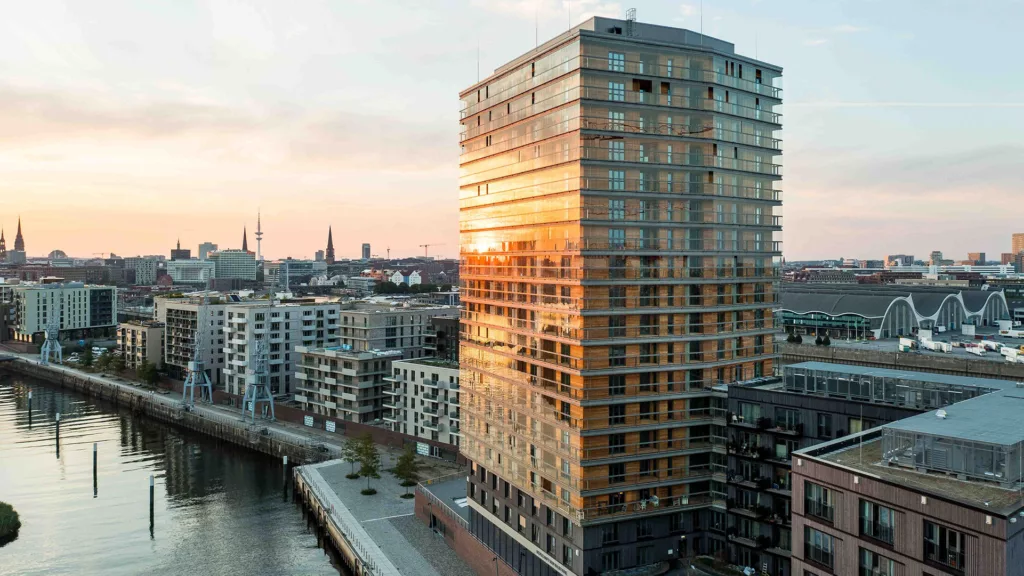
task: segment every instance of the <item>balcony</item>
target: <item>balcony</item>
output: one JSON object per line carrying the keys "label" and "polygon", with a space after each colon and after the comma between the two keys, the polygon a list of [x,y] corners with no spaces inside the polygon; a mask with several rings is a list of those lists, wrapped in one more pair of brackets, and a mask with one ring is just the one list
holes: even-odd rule
{"label": "balcony", "polygon": [[436,417],[444,413],[436,405],[432,407],[428,405],[428,406],[423,407],[420,411],[424,414]]}
{"label": "balcony", "polygon": [[436,431],[440,431],[440,423],[435,419],[429,419],[421,422],[421,426],[427,429]]}
{"label": "balcony", "polygon": [[419,383],[423,386],[427,388],[435,388],[435,389],[440,387],[440,383],[438,380],[430,379],[424,379]]}
{"label": "balcony", "polygon": [[404,392],[400,388],[394,387],[395,388],[390,387],[386,387],[382,389],[383,394],[387,395],[398,396],[403,396]]}

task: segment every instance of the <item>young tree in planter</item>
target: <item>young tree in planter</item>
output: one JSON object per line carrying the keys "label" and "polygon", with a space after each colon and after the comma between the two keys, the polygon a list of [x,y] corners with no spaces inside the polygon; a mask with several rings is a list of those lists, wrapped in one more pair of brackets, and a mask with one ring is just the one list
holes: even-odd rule
{"label": "young tree in planter", "polygon": [[828,334],[825,334],[822,340],[822,345],[825,346],[829,346],[831,343],[830,338]]}
{"label": "young tree in planter", "polygon": [[798,344],[802,344],[802,342],[803,340],[801,335],[799,334],[798,333],[795,337],[795,343]]}
{"label": "young tree in planter", "polygon": [[409,493],[408,488],[415,485],[419,481],[420,464],[416,457],[416,453],[410,444],[399,458],[392,472],[401,481],[401,485],[406,488],[406,493],[401,497],[406,498],[412,497]]}
{"label": "young tree in planter", "polygon": [[350,479],[355,479],[359,477],[354,468],[355,464],[360,461],[360,456],[356,440],[348,440],[343,445],[341,449],[341,457],[343,461],[350,463],[351,467],[351,471],[346,477]]}
{"label": "young tree in planter", "polygon": [[380,479],[381,457],[377,447],[374,443],[370,434],[366,434],[359,439],[359,444],[358,448],[360,468],[359,475],[367,478],[367,488],[361,492],[365,495],[371,495],[377,492],[370,487],[370,479]]}
{"label": "young tree in planter", "polygon": [[816,337],[815,341],[815,345],[819,345],[818,346],[822,345],[822,339],[820,335]]}

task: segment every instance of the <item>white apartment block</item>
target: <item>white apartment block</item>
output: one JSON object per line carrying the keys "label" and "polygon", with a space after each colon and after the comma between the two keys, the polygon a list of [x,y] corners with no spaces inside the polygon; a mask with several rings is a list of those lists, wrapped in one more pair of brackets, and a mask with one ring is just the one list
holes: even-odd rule
{"label": "white apartment block", "polygon": [[244,395],[249,367],[255,362],[252,354],[256,348],[256,338],[269,338],[268,371],[271,395],[291,395],[293,387],[293,378],[300,357],[296,350],[299,346],[309,349],[335,347],[339,345],[339,305],[334,303],[298,302],[270,303],[264,300],[231,305],[226,307],[225,323],[223,329],[225,362],[222,369],[226,391],[231,394]]}
{"label": "white apartment block", "polygon": [[[187,375],[187,365],[192,359],[194,340],[196,334],[198,313],[202,302],[201,296],[194,295],[186,298],[155,298],[154,303],[155,319],[164,324],[164,361],[167,372],[175,379],[184,380]],[[202,340],[201,359],[211,382],[217,386],[221,385],[224,365],[224,338],[223,329],[226,309],[230,304],[218,295],[210,298],[206,305],[206,323]]]}
{"label": "white apartment block", "polygon": [[125,322],[118,325],[117,332],[117,349],[124,359],[126,368],[135,370],[145,362],[155,366],[159,369],[163,366],[164,340],[164,324],[153,321],[139,321],[137,322]]}
{"label": "white apartment block", "polygon": [[45,339],[45,330],[53,318],[59,318],[61,339],[77,339],[110,334],[116,325],[116,287],[89,285],[78,282],[49,284],[18,284],[6,286],[12,309],[12,338],[18,341],[40,343]]}
{"label": "white apartment block", "polygon": [[149,285],[155,285],[157,278],[157,274],[159,259],[149,256],[138,256],[136,257],[128,257],[124,258],[124,268],[135,270],[135,284],[144,286]]}
{"label": "white apartment block", "polygon": [[459,446],[460,440],[459,367],[458,363],[432,358],[394,361],[391,368],[391,375],[383,380],[391,385],[384,388],[384,421],[389,423],[391,429],[416,437]]}
{"label": "white apartment block", "polygon": [[425,357],[432,354],[424,348],[425,336],[432,317],[443,316],[458,317],[459,311],[457,307],[423,305],[382,301],[360,301],[342,304],[340,328],[340,344],[349,346],[356,351],[387,350],[400,350],[404,359]]}
{"label": "white apartment block", "polygon": [[296,351],[301,357],[296,373],[295,398],[303,410],[334,419],[364,423],[381,422],[383,411],[385,380],[391,373],[392,361],[401,359],[401,351],[356,351],[344,348],[316,349],[297,347]]}
{"label": "white apartment block", "polygon": [[166,263],[168,276],[177,284],[191,284],[204,285],[210,280],[214,278],[216,264],[207,260],[188,259],[190,260],[173,260]]}
{"label": "white apartment block", "polygon": [[215,263],[215,278],[221,279],[228,278],[232,279],[257,280],[257,267],[255,253],[243,250],[226,249],[213,252],[208,254],[208,260]]}

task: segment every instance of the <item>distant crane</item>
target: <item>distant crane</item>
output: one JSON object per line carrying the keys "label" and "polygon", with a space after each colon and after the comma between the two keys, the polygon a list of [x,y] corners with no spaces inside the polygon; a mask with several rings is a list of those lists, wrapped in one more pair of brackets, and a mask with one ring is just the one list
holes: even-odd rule
{"label": "distant crane", "polygon": [[429,247],[434,246],[443,246],[446,244],[444,243],[432,243],[428,244],[424,244],[420,245],[419,246],[424,248],[425,252],[425,257],[429,257],[428,253]]}

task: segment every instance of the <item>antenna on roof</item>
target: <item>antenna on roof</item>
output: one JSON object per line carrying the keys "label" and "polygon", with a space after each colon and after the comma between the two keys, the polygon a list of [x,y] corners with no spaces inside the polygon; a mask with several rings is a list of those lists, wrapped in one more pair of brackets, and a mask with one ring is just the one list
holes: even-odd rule
{"label": "antenna on roof", "polygon": [[703,0],[701,0],[700,7],[700,45],[703,46],[703,38],[704,34],[703,33]]}
{"label": "antenna on roof", "polygon": [[634,37],[636,34],[635,26],[636,18],[636,8],[629,8],[626,12],[626,37]]}

